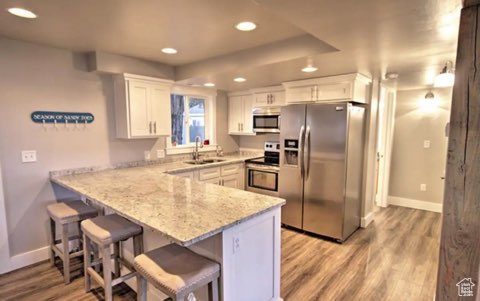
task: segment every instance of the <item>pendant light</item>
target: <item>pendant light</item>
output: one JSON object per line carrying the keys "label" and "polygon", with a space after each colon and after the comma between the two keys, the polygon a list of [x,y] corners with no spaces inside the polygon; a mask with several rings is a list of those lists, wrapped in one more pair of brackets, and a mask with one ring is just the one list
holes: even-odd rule
{"label": "pendant light", "polygon": [[453,70],[453,63],[450,61],[446,61],[445,65],[440,74],[437,75],[434,82],[434,87],[440,88],[445,87],[451,87],[454,85],[454,81],[455,77]]}

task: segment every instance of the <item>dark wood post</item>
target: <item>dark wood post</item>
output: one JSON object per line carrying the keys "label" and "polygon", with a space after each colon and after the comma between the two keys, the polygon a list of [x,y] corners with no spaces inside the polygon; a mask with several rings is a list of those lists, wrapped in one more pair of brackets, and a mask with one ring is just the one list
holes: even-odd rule
{"label": "dark wood post", "polygon": [[[480,0],[465,0],[461,15],[456,66],[456,76],[452,102],[445,193],[444,197],[440,257],[436,293],[436,300],[480,300],[478,293],[480,260]],[[465,278],[470,278],[475,285],[472,289],[474,295],[470,297],[461,297],[456,284]]]}

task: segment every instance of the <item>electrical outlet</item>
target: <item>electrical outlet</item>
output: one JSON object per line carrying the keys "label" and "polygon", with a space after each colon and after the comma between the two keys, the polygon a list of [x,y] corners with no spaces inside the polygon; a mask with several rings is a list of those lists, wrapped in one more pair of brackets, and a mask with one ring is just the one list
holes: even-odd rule
{"label": "electrical outlet", "polygon": [[426,149],[430,148],[431,143],[430,140],[424,140],[424,144],[423,144]]}
{"label": "electrical outlet", "polygon": [[21,152],[22,159],[22,163],[30,163],[35,162],[37,161],[37,157],[36,152],[35,150],[27,150]]}
{"label": "electrical outlet", "polygon": [[144,159],[148,161],[149,160],[151,160],[151,155],[150,151],[145,151],[144,154]]}
{"label": "electrical outlet", "polygon": [[238,236],[234,236],[233,239],[233,253],[239,252],[238,251],[240,247],[240,238]]}
{"label": "electrical outlet", "polygon": [[165,150],[161,149],[158,149],[157,152],[157,157],[158,159],[165,158]]}
{"label": "electrical outlet", "polygon": [[426,191],[427,189],[427,185],[425,184],[421,184],[420,187],[421,192],[422,191]]}

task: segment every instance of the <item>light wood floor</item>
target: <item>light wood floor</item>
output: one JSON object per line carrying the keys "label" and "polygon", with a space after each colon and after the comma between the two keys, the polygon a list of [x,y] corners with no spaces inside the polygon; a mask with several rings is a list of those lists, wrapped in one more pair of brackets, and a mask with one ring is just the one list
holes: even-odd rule
{"label": "light wood floor", "polygon": [[[440,214],[417,210],[391,206],[376,213],[375,222],[366,229],[360,229],[349,238],[344,244],[340,244],[312,237],[289,230],[282,229],[282,273],[281,294],[285,301],[335,300],[433,300],[435,288],[440,230]],[[64,286],[63,278],[58,268],[51,268],[46,261],[5,275],[0,276],[0,300],[102,300],[103,292],[100,288],[89,294],[85,294],[83,288],[83,277],[78,274],[71,284]],[[115,300],[135,300],[136,294],[125,285],[114,289]],[[82,264],[77,261],[78,269]]]}

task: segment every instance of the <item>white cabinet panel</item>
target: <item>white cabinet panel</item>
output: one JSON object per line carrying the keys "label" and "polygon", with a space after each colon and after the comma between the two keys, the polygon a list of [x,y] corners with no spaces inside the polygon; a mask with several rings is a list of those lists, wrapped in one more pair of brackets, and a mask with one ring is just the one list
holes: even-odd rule
{"label": "white cabinet panel", "polygon": [[129,118],[130,124],[130,132],[132,137],[146,136],[150,135],[149,105],[148,98],[149,89],[149,85],[139,82],[134,81],[130,81],[128,86],[129,94],[129,110],[130,114]]}
{"label": "white cabinet panel", "polygon": [[289,103],[295,103],[310,102],[314,101],[314,98],[315,90],[317,86],[315,85],[307,85],[305,86],[299,86],[290,88],[286,90],[286,102]]}
{"label": "white cabinet panel", "polygon": [[235,175],[239,172],[240,166],[237,164],[233,164],[235,165],[230,165],[222,166],[221,169],[221,176]]}
{"label": "white cabinet panel", "polygon": [[210,168],[200,169],[199,172],[199,180],[201,181],[210,179],[219,178],[220,176],[220,168],[216,167],[217,168]]}
{"label": "white cabinet panel", "polygon": [[211,178],[213,179],[200,180],[200,182],[207,183],[215,184],[217,185],[221,185],[221,181],[220,178]]}
{"label": "white cabinet panel", "polygon": [[368,103],[368,87],[371,83],[371,79],[361,74],[353,73],[354,74],[349,74],[302,80],[283,83],[286,93],[286,103],[298,103],[316,101],[316,102],[329,101],[354,101],[360,103]]}
{"label": "white cabinet panel", "polygon": [[226,187],[228,187],[240,189],[239,185],[240,186],[238,178],[236,174],[232,175],[230,175],[228,176],[222,177],[222,185]]}
{"label": "white cabinet panel", "polygon": [[320,85],[319,85],[317,90],[315,94],[316,98],[315,100],[320,101],[333,100],[350,99],[351,97],[351,84],[349,83],[340,83],[342,84]]}
{"label": "white cabinet panel", "polygon": [[253,119],[252,112],[254,99],[252,94],[236,95],[229,95],[229,112],[228,116],[229,122],[229,134],[236,135],[256,135],[253,131]]}
{"label": "white cabinet panel", "polygon": [[114,75],[115,93],[115,120],[116,124],[117,138],[133,139],[134,138],[154,138],[170,135],[171,118],[170,109],[170,90],[172,82],[160,79],[129,74]]}
{"label": "white cabinet panel", "polygon": [[243,133],[253,133],[253,117],[252,113],[253,105],[253,95],[249,95],[243,96],[243,102],[244,108],[243,106],[244,113],[244,117],[241,128]]}
{"label": "white cabinet panel", "polygon": [[161,85],[152,85],[150,92],[151,100],[150,102],[151,106],[150,113],[151,111],[152,132],[154,135],[161,136],[169,136],[171,133],[171,119],[170,96],[170,90],[168,87]]}

